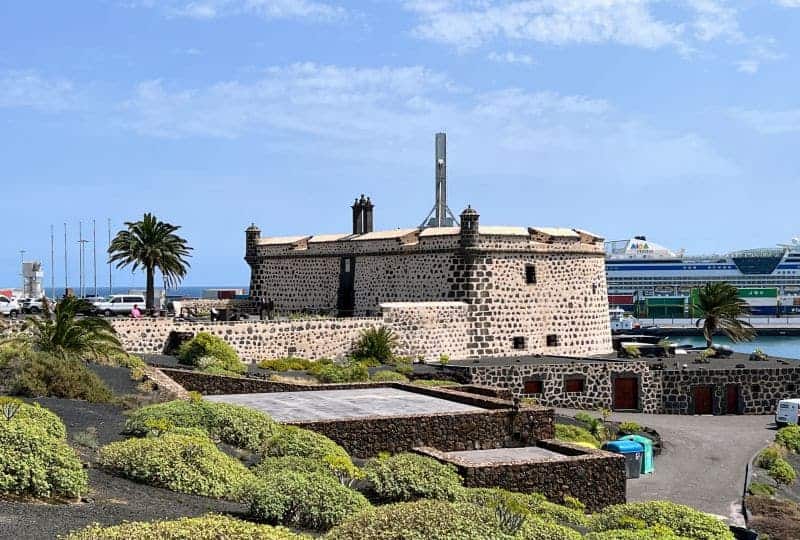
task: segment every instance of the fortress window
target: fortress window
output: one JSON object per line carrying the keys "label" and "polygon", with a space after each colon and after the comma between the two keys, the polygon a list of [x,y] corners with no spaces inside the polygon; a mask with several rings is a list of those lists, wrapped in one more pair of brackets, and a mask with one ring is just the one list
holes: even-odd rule
{"label": "fortress window", "polygon": [[524,382],[524,387],[523,394],[543,394],[543,381],[539,380],[529,380]]}
{"label": "fortress window", "polygon": [[557,334],[550,334],[546,336],[546,343],[548,347],[555,347],[559,345],[559,341],[558,336]]}
{"label": "fortress window", "polygon": [[566,393],[583,393],[585,390],[585,380],[582,378],[569,378],[565,379],[564,388]]}
{"label": "fortress window", "polygon": [[529,264],[525,266],[525,276],[526,284],[536,284],[536,270],[534,264]]}
{"label": "fortress window", "polygon": [[512,338],[513,348],[517,350],[521,350],[526,348],[526,342],[525,337],[521,336],[516,336]]}

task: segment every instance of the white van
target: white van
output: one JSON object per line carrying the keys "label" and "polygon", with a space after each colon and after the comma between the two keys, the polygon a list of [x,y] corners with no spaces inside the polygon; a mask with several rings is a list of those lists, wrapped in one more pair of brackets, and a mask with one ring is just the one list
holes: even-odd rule
{"label": "white van", "polygon": [[795,398],[795,399],[780,400],[776,409],[775,418],[776,425],[780,428],[790,424],[794,425],[798,424],[798,412],[800,409],[800,399]]}
{"label": "white van", "polygon": [[132,294],[113,295],[104,301],[95,303],[94,305],[97,312],[106,316],[121,315],[130,315],[132,310],[135,305],[144,313],[146,303],[143,295]]}

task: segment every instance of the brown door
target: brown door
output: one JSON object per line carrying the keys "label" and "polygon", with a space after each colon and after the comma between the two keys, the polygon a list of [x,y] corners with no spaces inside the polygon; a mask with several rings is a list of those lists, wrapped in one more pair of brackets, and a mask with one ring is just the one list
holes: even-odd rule
{"label": "brown door", "polygon": [[614,391],[613,408],[616,410],[638,410],[638,379],[634,378],[616,378],[614,384]]}
{"label": "brown door", "polygon": [[695,414],[713,414],[712,394],[713,396],[712,386],[697,386],[694,391],[695,405]]}
{"label": "brown door", "polygon": [[726,387],[726,414],[739,414],[739,389],[738,385],[734,384],[727,384]]}

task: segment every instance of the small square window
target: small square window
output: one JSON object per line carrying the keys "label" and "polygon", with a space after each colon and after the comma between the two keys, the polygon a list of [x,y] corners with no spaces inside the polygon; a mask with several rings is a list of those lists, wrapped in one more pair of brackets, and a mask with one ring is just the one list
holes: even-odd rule
{"label": "small square window", "polygon": [[559,342],[558,335],[554,334],[551,334],[546,336],[546,343],[548,347],[555,347],[559,345]]}
{"label": "small square window", "polygon": [[583,393],[585,389],[585,380],[581,378],[574,378],[570,379],[565,379],[565,392],[570,393]]}
{"label": "small square window", "polygon": [[536,270],[535,265],[531,264],[525,265],[525,276],[526,284],[536,284]]}
{"label": "small square window", "polygon": [[516,336],[512,338],[513,346],[513,348],[517,350],[522,350],[526,348],[526,341],[524,337],[522,336]]}
{"label": "small square window", "polygon": [[524,382],[524,386],[523,393],[526,394],[543,394],[543,381],[539,380],[529,380]]}

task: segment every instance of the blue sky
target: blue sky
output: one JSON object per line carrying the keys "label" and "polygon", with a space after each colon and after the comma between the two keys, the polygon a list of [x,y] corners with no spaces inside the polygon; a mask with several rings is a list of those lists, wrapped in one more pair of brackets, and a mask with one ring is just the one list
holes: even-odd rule
{"label": "blue sky", "polygon": [[[63,222],[69,223],[72,284],[77,284],[77,222],[97,220],[104,239],[107,217],[116,227],[149,211],[180,226],[195,250],[187,285],[246,284],[250,273],[243,261],[244,229],[253,220],[269,235],[348,231],[351,199],[364,191],[376,201],[376,228],[417,225],[433,203],[433,139],[435,131],[448,131],[449,200],[455,212],[472,203],[487,224],[581,226],[614,240],[641,233],[669,247],[705,252],[773,245],[798,235],[800,118],[800,0],[725,1],[721,0],[363,0],[89,0],[66,2],[25,0],[0,3],[0,179],[3,196],[3,232],[0,236],[0,286],[17,284],[19,249],[49,264],[49,225],[57,225],[57,283],[63,282]],[[120,271],[115,282],[140,286],[143,276]]]}

